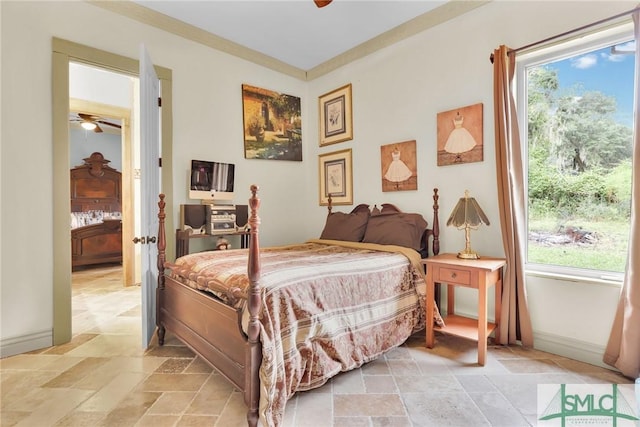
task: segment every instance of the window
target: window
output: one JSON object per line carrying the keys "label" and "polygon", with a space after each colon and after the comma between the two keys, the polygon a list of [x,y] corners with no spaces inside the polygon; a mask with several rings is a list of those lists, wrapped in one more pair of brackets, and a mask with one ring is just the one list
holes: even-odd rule
{"label": "window", "polygon": [[630,211],[632,168],[634,72],[635,59],[632,26],[627,25],[584,37],[535,53],[530,53],[518,58],[517,67],[518,106],[522,143],[526,149],[525,162],[527,186],[527,269],[592,277],[621,279],[625,269],[630,228]]}

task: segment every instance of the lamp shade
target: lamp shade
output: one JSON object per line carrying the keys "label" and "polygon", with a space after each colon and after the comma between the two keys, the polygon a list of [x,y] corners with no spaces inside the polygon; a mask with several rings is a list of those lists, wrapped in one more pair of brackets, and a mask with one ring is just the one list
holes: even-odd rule
{"label": "lamp shade", "polygon": [[447,226],[452,225],[458,227],[463,227],[467,225],[476,227],[482,224],[491,225],[486,215],[473,197],[469,197],[469,193],[467,189],[464,197],[460,198],[453,210],[447,222]]}
{"label": "lamp shade", "polygon": [[470,228],[477,227],[482,224],[489,225],[490,223],[485,213],[484,213],[475,199],[469,196],[469,191],[466,189],[464,198],[460,198],[447,221],[447,226],[454,226],[465,230],[465,238],[466,244],[464,250],[458,253],[458,258],[473,259],[478,259],[479,255],[475,252],[471,250],[470,241]]}

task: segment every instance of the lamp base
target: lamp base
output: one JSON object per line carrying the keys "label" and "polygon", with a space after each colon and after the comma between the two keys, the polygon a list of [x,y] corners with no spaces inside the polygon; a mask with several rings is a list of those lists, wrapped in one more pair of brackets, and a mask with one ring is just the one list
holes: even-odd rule
{"label": "lamp base", "polygon": [[480,257],[477,253],[473,251],[463,250],[457,254],[457,257],[463,259],[479,259]]}

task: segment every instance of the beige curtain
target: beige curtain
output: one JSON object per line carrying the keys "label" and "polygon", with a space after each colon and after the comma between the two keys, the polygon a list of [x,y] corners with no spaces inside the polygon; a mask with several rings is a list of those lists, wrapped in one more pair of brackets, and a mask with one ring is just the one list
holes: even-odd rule
{"label": "beige curtain", "polygon": [[525,285],[524,262],[526,236],[524,181],[521,147],[516,112],[516,107],[511,88],[515,67],[515,53],[510,54],[507,46],[501,46],[493,53],[494,71],[494,107],[497,185],[501,228],[504,248],[507,264],[503,285],[502,307],[498,340],[499,344],[514,344],[519,339],[524,347],[533,347],[533,335],[527,302]]}
{"label": "beige curtain", "polygon": [[640,105],[640,13],[636,11],[633,15],[636,45],[635,58],[635,90],[634,123],[633,161],[632,182],[631,225],[627,266],[624,280],[617,311],[614,320],[610,337],[603,358],[604,362],[617,368],[625,375],[632,378],[640,378],[640,120],[638,112]]}

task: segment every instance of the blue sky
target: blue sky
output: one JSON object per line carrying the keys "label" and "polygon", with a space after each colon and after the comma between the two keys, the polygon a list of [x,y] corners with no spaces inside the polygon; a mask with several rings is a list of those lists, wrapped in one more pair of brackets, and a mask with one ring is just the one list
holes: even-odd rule
{"label": "blue sky", "polygon": [[[549,67],[558,70],[559,81],[561,90],[579,84],[587,91],[593,91],[597,90],[609,96],[614,96],[617,100],[618,112],[617,117],[620,122],[631,126],[633,122],[633,101],[634,69],[635,56],[631,54],[612,54],[609,47],[550,64]],[[627,50],[633,50],[633,41],[616,47]]]}

